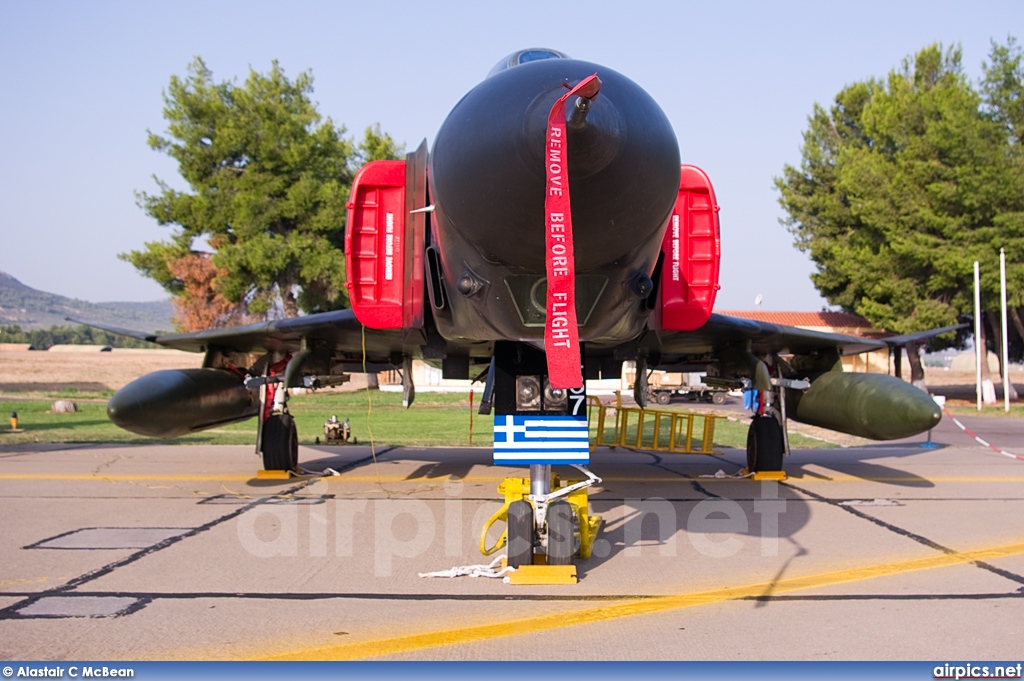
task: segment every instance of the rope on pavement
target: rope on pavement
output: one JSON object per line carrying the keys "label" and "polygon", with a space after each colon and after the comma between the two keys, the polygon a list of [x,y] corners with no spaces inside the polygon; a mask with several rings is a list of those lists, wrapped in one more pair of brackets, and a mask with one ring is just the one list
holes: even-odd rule
{"label": "rope on pavement", "polygon": [[424,573],[419,573],[419,577],[424,578],[453,578],[462,576],[494,578],[502,578],[516,569],[511,567],[500,568],[501,562],[506,557],[502,555],[497,557],[489,564],[458,566],[446,570]]}

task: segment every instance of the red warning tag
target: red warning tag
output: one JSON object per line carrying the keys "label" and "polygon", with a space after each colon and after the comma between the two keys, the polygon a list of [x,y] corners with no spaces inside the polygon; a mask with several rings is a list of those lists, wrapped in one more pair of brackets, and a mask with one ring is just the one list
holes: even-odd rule
{"label": "red warning tag", "polygon": [[580,388],[583,384],[575,301],[575,275],[570,195],[568,179],[568,155],[566,134],[565,101],[574,94],[591,100],[597,96],[601,82],[594,73],[572,88],[553,105],[548,118],[545,153],[546,183],[545,211],[546,229],[546,264],[547,286],[545,343],[549,379],[552,387],[564,389]]}

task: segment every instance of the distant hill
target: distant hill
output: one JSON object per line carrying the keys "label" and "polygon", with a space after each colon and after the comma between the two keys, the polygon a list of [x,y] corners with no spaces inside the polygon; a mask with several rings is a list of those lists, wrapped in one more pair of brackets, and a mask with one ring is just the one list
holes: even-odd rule
{"label": "distant hill", "polygon": [[169,300],[140,303],[136,302],[120,302],[92,303],[37,290],[25,285],[7,273],[0,272],[0,325],[16,324],[27,330],[47,328],[53,325],[64,326],[73,326],[65,317],[146,332],[173,330],[172,318],[174,314],[173,306]]}

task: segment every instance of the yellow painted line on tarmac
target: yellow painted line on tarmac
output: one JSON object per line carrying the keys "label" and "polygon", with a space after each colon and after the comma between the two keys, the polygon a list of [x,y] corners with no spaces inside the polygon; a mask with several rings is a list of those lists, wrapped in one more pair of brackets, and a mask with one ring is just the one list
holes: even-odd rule
{"label": "yellow painted line on tarmac", "polygon": [[[37,578],[26,578],[6,579],[0,580],[0,589],[3,589],[11,587],[32,585],[39,584],[49,581],[49,577],[39,577]],[[5,594],[0,590],[0,597]]]}
{"label": "yellow painted line on tarmac", "polygon": [[[329,482],[378,482],[387,483],[410,482],[435,482],[446,483],[454,479],[449,475],[435,477],[425,476],[419,476],[412,478],[405,476],[350,476],[342,474],[341,476],[327,476],[322,479]],[[460,477],[454,476],[458,482],[500,482],[506,479],[506,476],[489,477],[485,476],[474,476]]]}
{"label": "yellow painted line on tarmac", "polygon": [[[819,483],[842,482],[895,482],[916,483],[927,482],[934,483],[965,482],[1024,482],[1024,477],[932,477],[928,478],[900,476],[885,477],[830,476],[822,477],[805,475],[798,477],[789,477],[794,481]],[[602,476],[603,483],[620,483],[625,482],[671,484],[689,484],[693,482],[707,483],[724,482],[761,482],[748,478],[719,478],[709,477],[705,478],[663,477],[624,477]],[[386,482],[449,481],[449,476],[432,477],[428,476],[420,476],[413,478],[405,476],[352,476],[344,474],[340,476],[327,476],[324,480],[336,482]],[[507,477],[468,476],[457,479],[462,482],[502,482]]]}
{"label": "yellow painted line on tarmac", "polygon": [[[903,476],[864,476],[815,474],[797,473],[791,475],[786,479],[793,481],[820,483],[843,482],[902,482],[906,483],[937,482],[1024,482],[1024,476],[927,477]],[[680,477],[621,477],[605,476],[603,482],[640,482],[663,483],[687,483],[698,482],[702,484],[732,482],[761,482],[750,478],[725,477],[717,478],[713,476],[688,478]]]}
{"label": "yellow painted line on tarmac", "polygon": [[34,473],[9,473],[0,475],[0,480],[51,481],[212,481],[216,482],[237,481],[246,481],[254,479],[256,475],[213,475],[149,474],[64,474]]}
{"label": "yellow painted line on tarmac", "polygon": [[[53,481],[210,481],[214,482],[247,481],[257,479],[256,473],[249,475],[199,475],[177,474],[70,474],[45,473],[0,473],[0,480]],[[447,483],[448,477],[429,478],[424,476],[413,478],[401,477],[347,476],[307,476],[302,475],[289,478],[294,481],[311,480],[321,480],[333,482],[418,482],[434,480]],[[501,482],[505,477],[467,477],[458,479],[463,482]]]}
{"label": "yellow painted line on tarmac", "polygon": [[[876,476],[830,475],[819,473],[812,474],[796,472],[789,474],[788,480],[793,481],[821,483],[842,482],[883,482],[887,483],[898,482],[910,483],[931,482],[1024,482],[1024,476],[946,476],[942,477],[908,476]],[[689,477],[622,477],[606,476],[602,479],[606,482],[627,482],[690,483],[696,481],[701,483],[760,482],[749,477],[717,477],[711,476]]]}
{"label": "yellow painted line on tarmac", "polygon": [[270,660],[353,660],[408,653],[425,649],[472,643],[644,615],[648,615],[745,598],[798,591],[980,561],[987,561],[1024,554],[1024,541],[1011,544],[957,553],[885,563],[738,587],[628,601],[616,604],[458,628],[440,630],[331,646],[303,649],[266,658]]}
{"label": "yellow painted line on tarmac", "polygon": [[[860,476],[844,475],[829,476],[822,474],[811,475],[805,474],[792,474],[787,479],[793,481],[823,483],[836,482],[992,482],[1024,482],[1024,476],[989,476],[967,477],[923,477],[901,476]],[[698,482],[702,484],[724,482],[761,482],[748,477],[743,478],[729,477],[717,478],[713,476],[688,478],[680,477],[614,477],[608,476],[603,478],[603,482],[641,482],[664,483],[685,483]]]}
{"label": "yellow painted line on tarmac", "polygon": [[802,483],[829,482],[914,482],[918,483],[922,482],[939,483],[966,482],[1012,482],[1017,483],[1024,482],[1024,476],[995,476],[957,477],[919,477],[897,476],[866,477],[850,476],[828,476],[820,477],[806,474],[798,478]]}
{"label": "yellow painted line on tarmac", "polygon": [[[246,481],[257,478],[256,474],[248,475],[157,474],[107,474],[103,475],[89,474],[35,473],[0,473],[0,480],[73,481],[209,481],[213,482]],[[912,477],[902,476],[880,477],[836,476],[821,477],[804,475],[790,478],[805,483],[884,482],[929,483],[1020,483],[1024,482],[1024,476],[952,477]],[[621,483],[626,482],[672,484],[687,484],[697,481],[702,483],[729,482],[757,482],[747,478],[729,478],[639,477],[618,477],[611,476],[602,478],[604,483]],[[327,476],[319,478],[329,482],[391,483],[432,481],[445,482],[451,480],[450,476],[431,477],[427,475],[411,478],[407,476],[385,476],[349,475]],[[468,476],[457,479],[462,482],[501,482],[509,476]],[[294,476],[293,480],[318,478],[314,476]]]}

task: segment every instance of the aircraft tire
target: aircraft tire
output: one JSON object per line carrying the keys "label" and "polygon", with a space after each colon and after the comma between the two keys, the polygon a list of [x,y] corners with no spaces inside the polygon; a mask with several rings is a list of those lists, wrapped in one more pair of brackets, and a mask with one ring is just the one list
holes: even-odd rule
{"label": "aircraft tire", "polygon": [[533,542],[534,514],[532,505],[523,499],[510,503],[507,513],[507,539],[508,543],[507,560],[507,565],[514,568],[532,564],[533,556]]}
{"label": "aircraft tire", "polygon": [[656,402],[660,405],[666,405],[670,403],[671,399],[671,393],[667,391],[659,391],[655,393]]}
{"label": "aircraft tire", "polygon": [[548,507],[547,518],[548,532],[547,560],[549,565],[568,565],[572,563],[572,559],[575,552],[575,542],[572,506],[567,501],[561,500],[551,503]]}
{"label": "aircraft tire", "polygon": [[269,470],[294,470],[297,465],[298,444],[297,429],[293,417],[289,414],[275,414],[264,422],[262,437],[262,454],[264,469]]}
{"label": "aircraft tire", "polygon": [[747,438],[747,467],[750,472],[771,471],[782,471],[784,447],[784,440],[781,425],[773,416],[754,416],[752,419]]}
{"label": "aircraft tire", "polygon": [[715,392],[712,396],[712,402],[717,405],[725,404],[726,400],[726,394],[723,392]]}

